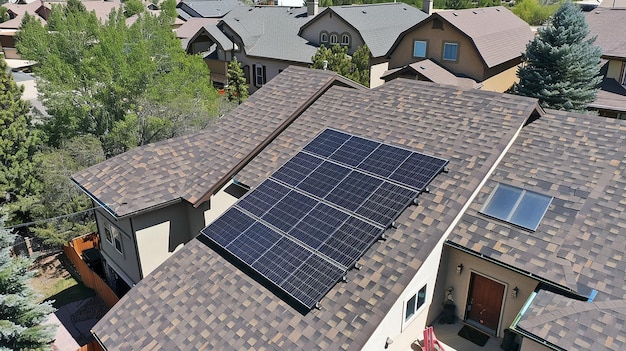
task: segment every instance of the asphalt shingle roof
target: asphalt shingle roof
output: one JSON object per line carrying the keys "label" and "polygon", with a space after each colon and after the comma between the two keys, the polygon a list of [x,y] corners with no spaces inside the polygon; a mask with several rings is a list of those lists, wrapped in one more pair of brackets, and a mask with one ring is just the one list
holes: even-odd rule
{"label": "asphalt shingle roof", "polygon": [[208,129],[189,135],[136,148],[73,175],[73,180],[112,212],[120,217],[153,207],[182,199],[194,204],[201,198],[247,155],[313,96],[322,89],[339,81],[349,85],[347,80],[330,71],[312,70],[290,66],[290,74],[282,75],[251,96],[247,101]]}
{"label": "asphalt shingle roof", "polygon": [[595,44],[601,47],[603,56],[623,58],[626,59],[626,29],[626,9],[614,10],[607,8],[598,8],[595,10],[585,13],[585,18],[590,30],[590,36],[597,36]]}
{"label": "asphalt shingle roof", "polygon": [[475,9],[437,11],[433,16],[439,16],[468,36],[473,42],[485,63],[490,68],[521,56],[529,41],[533,39],[533,34],[529,25],[503,6],[497,6]]}
{"label": "asphalt shingle roof", "polygon": [[253,56],[302,63],[311,63],[311,59],[318,49],[306,40],[298,35],[299,28],[312,18],[306,16],[307,7],[297,8],[290,8],[273,6],[255,7],[246,7],[242,6],[234,9],[223,18],[223,23],[232,29],[242,40],[247,56]]}
{"label": "asphalt shingle roof", "polygon": [[380,77],[383,78],[404,72],[415,75],[419,74],[431,81],[435,83],[453,85],[463,88],[478,88],[479,86],[477,82],[470,78],[456,76],[432,60],[428,59],[426,59],[413,63],[406,66],[390,70],[386,72]]}
{"label": "asphalt shingle roof", "polygon": [[330,7],[325,11],[331,11],[341,18],[357,30],[370,50],[373,57],[379,57],[383,56],[387,53],[398,36],[407,29],[428,17],[428,15],[416,8],[406,4],[400,2],[396,3],[388,3],[361,5],[337,6]]}
{"label": "asphalt shingle roof", "polygon": [[206,17],[204,18],[212,17],[217,18],[222,17],[234,8],[243,5],[239,0],[201,0],[199,1],[181,1],[177,6],[178,9],[186,13],[191,17]]}
{"label": "asphalt shingle roof", "polygon": [[[592,288],[599,291],[593,302],[599,304],[589,309],[607,309],[600,304],[611,301],[619,302],[626,299],[626,262],[622,259],[626,249],[626,161],[626,122],[602,117],[548,110],[546,115],[525,127],[519,137],[461,220],[448,239],[453,245],[465,247],[475,252],[551,282],[582,296],[588,296]],[[523,188],[555,197],[536,231],[529,231],[498,220],[491,219],[479,213],[489,194],[499,182]],[[539,311],[530,309],[526,314],[524,329],[552,340],[556,334],[563,341],[554,343],[568,350],[608,350],[619,349],[617,341],[622,336],[609,329],[598,330],[596,325],[587,322],[591,315],[584,318],[555,319],[548,323],[540,323],[539,319],[534,319]],[[598,335],[610,336],[616,340],[615,346],[587,348],[588,340],[596,340]],[[616,320],[624,320],[623,309],[617,309],[610,316]],[[597,317],[602,317],[603,312],[598,312]]]}
{"label": "asphalt shingle roof", "polygon": [[[254,187],[301,149],[316,134],[329,127],[448,159],[450,171],[437,176],[430,185],[431,192],[420,195],[420,205],[410,207],[397,218],[398,229],[388,231],[388,240],[374,244],[359,261],[363,269],[348,271],[346,283],[338,283],[321,301],[321,309],[301,314],[197,239],[192,240],[128,293],[92,330],[109,349],[248,349],[263,350],[286,349],[359,349],[364,345],[481,181],[526,119],[538,109],[536,100],[476,90],[464,90],[422,82],[398,79],[375,89],[362,91],[333,86],[311,106],[238,174],[238,180]],[[273,110],[280,114],[280,105]]]}

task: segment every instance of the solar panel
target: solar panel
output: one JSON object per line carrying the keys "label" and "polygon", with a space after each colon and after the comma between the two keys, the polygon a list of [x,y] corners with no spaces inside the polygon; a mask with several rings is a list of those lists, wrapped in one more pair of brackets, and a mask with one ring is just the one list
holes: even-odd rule
{"label": "solar panel", "polygon": [[354,167],[360,163],[381,144],[380,143],[354,136],[347,141],[334,153],[329,158]]}
{"label": "solar panel", "polygon": [[223,248],[237,260],[262,276],[268,282],[307,308],[313,308],[371,246],[399,215],[446,165],[448,161],[329,129],[322,132],[267,179],[241,199],[218,219],[202,230],[202,234]]}

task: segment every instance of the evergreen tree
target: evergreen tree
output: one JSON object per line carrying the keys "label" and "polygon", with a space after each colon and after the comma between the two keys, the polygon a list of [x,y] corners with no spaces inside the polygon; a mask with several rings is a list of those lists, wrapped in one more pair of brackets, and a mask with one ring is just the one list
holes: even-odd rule
{"label": "evergreen tree", "polygon": [[228,85],[226,88],[227,96],[230,101],[235,101],[239,104],[246,100],[249,95],[248,88],[247,82],[240,64],[235,56],[228,66]]}
{"label": "evergreen tree", "polygon": [[583,15],[578,7],[569,1],[560,7],[554,15],[552,23],[545,28],[540,28],[537,36],[527,45],[526,52],[523,56],[523,63],[518,71],[519,83],[514,86],[514,91],[520,95],[538,98],[543,107],[563,110],[584,111],[589,103],[595,100],[598,85],[601,80],[599,73],[601,52],[599,47],[593,45],[595,38],[588,38],[589,30]]}
{"label": "evergreen tree", "polygon": [[33,176],[34,171],[31,160],[39,141],[37,134],[31,124],[31,119],[29,111],[29,103],[21,99],[24,87],[18,87],[13,78],[7,71],[6,61],[0,57],[0,182],[0,201],[6,200],[13,201],[15,197],[29,193],[37,187],[37,182]]}
{"label": "evergreen tree", "polygon": [[[36,302],[38,297],[28,283],[33,274],[29,269],[33,262],[23,257],[12,257],[10,252],[13,236],[6,229],[0,229],[0,350],[18,350],[51,349],[49,345],[54,337],[54,325],[41,325],[54,310],[50,301],[41,303]],[[0,228],[4,228],[4,221],[0,218]]]}

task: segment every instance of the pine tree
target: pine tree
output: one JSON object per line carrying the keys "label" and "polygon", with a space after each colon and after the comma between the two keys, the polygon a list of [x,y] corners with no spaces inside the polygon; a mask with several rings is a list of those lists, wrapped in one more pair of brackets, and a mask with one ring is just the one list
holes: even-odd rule
{"label": "pine tree", "polygon": [[235,56],[228,66],[228,85],[226,88],[227,96],[230,101],[237,101],[239,105],[246,100],[249,95],[248,89],[248,85],[246,83],[246,79],[240,64]]}
{"label": "pine tree", "polygon": [[348,54],[348,47],[336,44],[328,48],[323,45],[320,47],[312,58],[313,64],[309,67],[317,69],[327,69],[336,72],[341,75],[369,87],[369,65],[370,51],[366,45],[357,48],[352,57]]}
{"label": "pine tree", "polygon": [[[54,310],[50,302],[36,303],[38,297],[28,283],[33,274],[29,269],[33,262],[23,257],[12,257],[9,250],[13,237],[6,229],[0,229],[0,350],[18,350],[51,349],[49,345],[54,337],[54,325],[41,325]],[[0,219],[0,228],[4,228],[4,220]]]}
{"label": "pine tree", "polygon": [[33,165],[31,161],[39,141],[38,135],[32,125],[28,102],[21,99],[24,87],[18,87],[13,78],[7,71],[6,61],[0,57],[0,180],[0,200],[7,200],[12,201],[18,196],[27,194],[37,188],[37,182],[34,176]]}
{"label": "pine tree", "polygon": [[584,111],[589,103],[595,100],[598,84],[602,81],[599,72],[601,51],[599,47],[593,45],[596,37],[588,38],[589,30],[583,15],[578,7],[570,2],[566,2],[556,12],[550,25],[538,31],[538,35],[527,45],[526,52],[523,56],[523,63],[518,71],[519,83],[514,86],[514,91],[520,95],[538,98],[543,107],[562,110]]}

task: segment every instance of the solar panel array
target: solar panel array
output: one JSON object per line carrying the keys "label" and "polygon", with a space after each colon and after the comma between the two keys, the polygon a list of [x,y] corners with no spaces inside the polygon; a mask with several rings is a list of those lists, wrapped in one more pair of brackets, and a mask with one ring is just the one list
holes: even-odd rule
{"label": "solar panel array", "polygon": [[447,164],[445,160],[366,139],[331,129],[326,129],[272,175],[202,231],[205,236],[304,306],[310,309],[333,287],[403,211]]}

